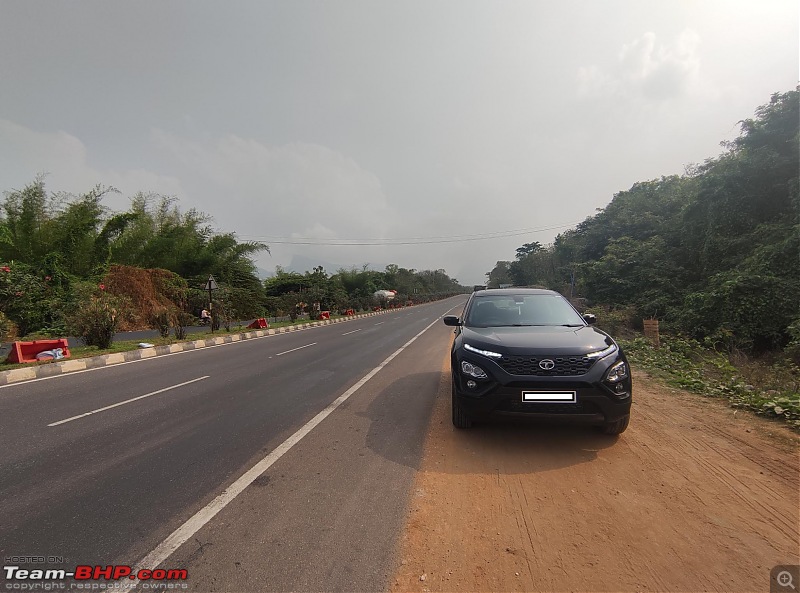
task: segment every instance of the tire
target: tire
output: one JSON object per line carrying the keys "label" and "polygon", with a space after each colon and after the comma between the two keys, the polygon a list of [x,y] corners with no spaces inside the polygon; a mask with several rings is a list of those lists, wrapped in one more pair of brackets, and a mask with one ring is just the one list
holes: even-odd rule
{"label": "tire", "polygon": [[627,428],[629,424],[630,416],[631,415],[627,415],[616,421],[607,423],[602,426],[602,429],[605,434],[612,435],[618,435],[624,432]]}
{"label": "tire", "polygon": [[455,427],[459,429],[466,429],[471,427],[473,423],[472,419],[467,415],[463,408],[458,402],[455,386],[455,383],[454,379],[452,383],[451,394],[452,418],[452,422]]}

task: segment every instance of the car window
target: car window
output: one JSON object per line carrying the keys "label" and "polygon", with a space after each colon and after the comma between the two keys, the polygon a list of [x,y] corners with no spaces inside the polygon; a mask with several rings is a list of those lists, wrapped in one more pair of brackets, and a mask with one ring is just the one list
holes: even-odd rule
{"label": "car window", "polygon": [[585,325],[584,320],[564,298],[558,295],[542,294],[528,295],[494,296],[475,298],[465,321],[466,326],[481,327],[526,326],[538,326]]}

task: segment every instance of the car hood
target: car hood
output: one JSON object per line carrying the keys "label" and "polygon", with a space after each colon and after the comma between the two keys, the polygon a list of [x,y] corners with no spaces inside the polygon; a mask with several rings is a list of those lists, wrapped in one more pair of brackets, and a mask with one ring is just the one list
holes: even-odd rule
{"label": "car hood", "polygon": [[521,327],[463,327],[462,340],[471,346],[504,354],[517,355],[550,355],[577,356],[603,350],[615,342],[606,334],[591,326],[575,327],[551,326],[525,326]]}

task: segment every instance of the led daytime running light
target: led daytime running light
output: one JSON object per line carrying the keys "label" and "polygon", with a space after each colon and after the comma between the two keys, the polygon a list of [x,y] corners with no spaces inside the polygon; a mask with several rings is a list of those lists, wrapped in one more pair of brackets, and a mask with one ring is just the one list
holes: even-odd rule
{"label": "led daytime running light", "polygon": [[484,350],[479,349],[471,346],[465,343],[464,346],[465,350],[485,356],[491,358],[501,358],[502,354],[490,351]]}
{"label": "led daytime running light", "polygon": [[616,352],[617,350],[617,346],[613,344],[602,350],[586,354],[585,357],[591,359],[599,359],[604,358]]}

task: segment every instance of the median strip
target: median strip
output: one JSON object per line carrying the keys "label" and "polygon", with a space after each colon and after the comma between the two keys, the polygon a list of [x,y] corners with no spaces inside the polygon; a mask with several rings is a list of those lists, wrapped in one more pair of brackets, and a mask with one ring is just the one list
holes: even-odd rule
{"label": "median strip", "polygon": [[330,320],[316,321],[300,326],[292,326],[261,330],[199,340],[189,341],[172,344],[83,358],[69,361],[60,361],[24,368],[18,368],[0,371],[0,390],[27,382],[48,380],[79,373],[91,372],[123,364],[137,363],[157,357],[185,354],[198,349],[225,346],[236,343],[244,343],[249,340],[269,337],[336,323],[353,321],[367,317],[394,312],[398,310],[387,310],[378,312],[372,312]]}

